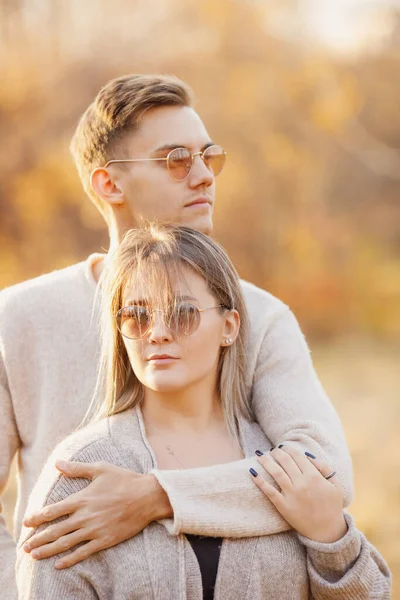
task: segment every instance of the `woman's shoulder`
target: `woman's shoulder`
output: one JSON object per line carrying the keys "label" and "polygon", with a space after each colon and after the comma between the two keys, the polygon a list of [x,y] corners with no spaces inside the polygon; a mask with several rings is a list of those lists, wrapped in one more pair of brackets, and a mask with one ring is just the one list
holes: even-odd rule
{"label": "woman's shoulder", "polygon": [[[120,467],[140,470],[141,461],[138,459],[139,439],[135,440],[133,436],[129,441],[136,459],[129,464],[121,450],[128,440],[124,436],[127,422],[136,421],[134,411],[129,410],[93,423],[71,434],[56,446],[46,462],[29,498],[26,514],[36,512],[45,506],[58,502],[90,485],[90,480],[83,478],[67,478],[54,466],[57,460],[91,463],[98,462],[106,462]],[[26,535],[27,531],[23,528],[21,534],[21,540]]]}
{"label": "woman's shoulder", "polygon": [[57,460],[91,463],[98,462],[107,462],[121,467],[136,468],[137,464],[128,465],[123,450],[127,444],[135,449],[137,455],[137,449],[142,447],[139,427],[138,429],[136,411],[132,409],[110,416],[90,424],[72,433],[57,445],[48,458],[36,483],[28,504],[43,505],[58,501],[88,485],[90,481],[80,478],[69,479],[65,477],[56,469],[55,464]]}
{"label": "woman's shoulder", "polygon": [[[105,460],[104,456],[109,446],[109,439],[107,418],[87,426],[71,434],[56,446],[47,460],[37,480],[29,497],[26,514],[31,514],[46,506],[62,500],[87,486],[90,482],[86,479],[69,479],[60,473],[55,464],[57,460],[64,460],[82,462],[96,462],[100,460]],[[22,527],[20,540],[24,540],[30,530]]]}
{"label": "woman's shoulder", "polygon": [[124,466],[121,458],[110,437],[109,417],[89,425],[71,434],[56,446],[48,458],[34,487],[29,498],[27,512],[34,512],[47,505],[57,502],[82,489],[90,483],[87,479],[79,478],[69,479],[62,475],[55,465],[57,460],[84,462],[90,463],[104,461],[120,466]]}

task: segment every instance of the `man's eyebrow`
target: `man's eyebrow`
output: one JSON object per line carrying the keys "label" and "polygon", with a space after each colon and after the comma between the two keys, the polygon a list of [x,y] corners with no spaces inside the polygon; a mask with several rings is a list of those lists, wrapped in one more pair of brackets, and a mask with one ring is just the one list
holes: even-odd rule
{"label": "man's eyebrow", "polygon": [[[183,144],[165,144],[163,145],[158,147],[151,152],[156,153],[164,151],[170,151],[179,148],[186,148],[188,147]],[[210,141],[203,145],[201,149],[202,152],[207,148],[212,146],[216,144],[212,141]]]}

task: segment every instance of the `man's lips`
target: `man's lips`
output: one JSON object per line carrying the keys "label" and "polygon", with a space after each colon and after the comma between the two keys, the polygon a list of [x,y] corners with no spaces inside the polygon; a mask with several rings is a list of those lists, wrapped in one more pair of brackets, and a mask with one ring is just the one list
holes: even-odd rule
{"label": "man's lips", "polygon": [[206,196],[203,196],[199,197],[184,205],[187,207],[197,205],[207,204],[211,205],[212,203],[210,198]]}

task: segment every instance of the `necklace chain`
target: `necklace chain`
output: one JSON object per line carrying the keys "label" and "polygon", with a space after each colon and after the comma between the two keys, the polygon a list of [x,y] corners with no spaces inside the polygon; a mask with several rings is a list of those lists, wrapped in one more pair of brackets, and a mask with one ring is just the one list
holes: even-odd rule
{"label": "necklace chain", "polygon": [[172,450],[171,446],[167,445],[165,446],[170,455],[174,456],[175,460],[185,469],[187,468],[180,460],[176,455],[174,451]]}

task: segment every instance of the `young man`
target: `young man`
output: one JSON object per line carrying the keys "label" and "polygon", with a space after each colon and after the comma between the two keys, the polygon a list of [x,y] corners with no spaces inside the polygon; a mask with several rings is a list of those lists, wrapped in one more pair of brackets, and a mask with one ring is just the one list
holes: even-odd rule
{"label": "young man", "polygon": [[[139,226],[143,219],[174,222],[211,234],[216,180],[226,158],[221,148],[214,144],[192,104],[190,88],[174,77],[134,75],[111,80],[99,93],[82,118],[73,139],[72,150],[84,188],[105,219],[110,233],[110,252],[114,251],[127,229]],[[25,282],[2,292],[0,296],[0,490],[4,489],[13,455],[19,454],[19,494],[14,529],[18,536],[29,493],[49,453],[54,445],[78,426],[87,411],[95,385],[99,346],[96,316],[96,289],[107,256],[93,254],[83,263]],[[164,518],[169,531],[229,537],[233,526],[230,502],[243,510],[242,536],[270,534],[289,528],[271,504],[263,497],[248,475],[249,460],[208,469],[167,471],[144,475],[105,464],[64,464],[57,467],[68,476],[91,478],[93,483],[77,494],[34,515],[25,522],[29,527],[67,515],[65,519],[30,539],[25,548],[41,558],[69,549],[81,541],[85,543],[63,558],[61,567],[67,567],[97,551],[116,544],[140,532],[150,521]],[[346,506],[353,496],[351,462],[339,418],[317,379],[304,338],[290,309],[268,293],[242,282],[251,321],[251,337],[248,350],[248,388],[255,416],[273,446],[286,442],[334,465],[343,487]],[[7,600],[16,597],[14,578],[15,542],[1,521],[0,550],[3,562],[0,585]],[[182,512],[182,505],[192,510]]]}

